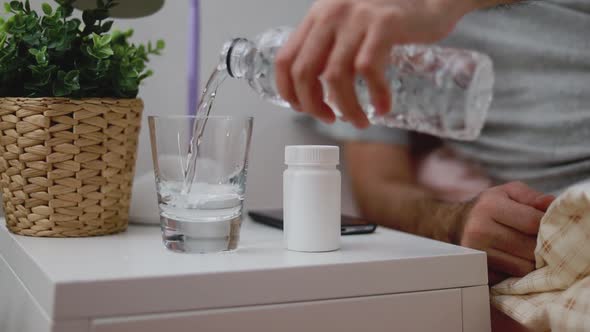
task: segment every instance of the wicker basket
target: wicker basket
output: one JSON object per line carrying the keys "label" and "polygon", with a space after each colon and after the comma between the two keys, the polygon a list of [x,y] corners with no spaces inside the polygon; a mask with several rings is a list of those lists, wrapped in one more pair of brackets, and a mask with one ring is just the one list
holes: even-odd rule
{"label": "wicker basket", "polygon": [[12,233],[40,237],[79,237],[103,235],[124,231],[127,226],[132,186],[143,103],[138,99],[91,99],[75,100],[60,98],[0,98],[0,183],[7,226]]}

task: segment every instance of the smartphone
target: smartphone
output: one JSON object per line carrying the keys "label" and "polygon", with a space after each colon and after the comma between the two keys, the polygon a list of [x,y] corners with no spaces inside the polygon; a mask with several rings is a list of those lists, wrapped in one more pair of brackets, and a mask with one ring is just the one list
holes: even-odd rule
{"label": "smartphone", "polygon": [[[342,215],[341,220],[341,234],[343,235],[366,234],[373,233],[378,225],[369,223],[359,218]],[[267,210],[265,211],[250,211],[248,214],[253,221],[283,230],[283,210]]]}

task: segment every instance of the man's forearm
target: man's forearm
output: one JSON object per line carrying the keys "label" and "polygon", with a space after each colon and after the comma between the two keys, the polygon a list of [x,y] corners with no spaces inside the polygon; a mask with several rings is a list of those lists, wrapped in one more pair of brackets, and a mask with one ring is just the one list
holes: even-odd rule
{"label": "man's forearm", "polygon": [[398,183],[390,181],[376,181],[369,186],[365,186],[356,190],[357,201],[364,217],[382,225],[403,231],[447,242],[458,243],[461,230],[461,221],[467,208],[465,204],[448,203],[437,200],[425,190],[413,184]]}

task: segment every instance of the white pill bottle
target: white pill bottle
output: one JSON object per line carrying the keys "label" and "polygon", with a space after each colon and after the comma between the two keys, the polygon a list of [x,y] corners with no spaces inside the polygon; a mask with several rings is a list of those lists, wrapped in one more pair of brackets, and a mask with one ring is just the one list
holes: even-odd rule
{"label": "white pill bottle", "polygon": [[285,162],[287,167],[283,175],[283,189],[284,233],[285,247],[289,250],[305,252],[322,252],[338,250],[340,246],[341,214],[341,175],[337,167],[339,163],[339,146],[286,146],[285,151]]}

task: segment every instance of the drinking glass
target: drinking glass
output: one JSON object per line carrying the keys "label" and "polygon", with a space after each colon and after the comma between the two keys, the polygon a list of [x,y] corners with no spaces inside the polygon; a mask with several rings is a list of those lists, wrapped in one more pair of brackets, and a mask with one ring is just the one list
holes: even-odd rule
{"label": "drinking glass", "polygon": [[253,122],[252,117],[218,116],[152,116],[148,118],[163,241],[165,246],[173,251],[206,253],[223,251],[236,249],[238,245],[246,185],[248,158]]}

